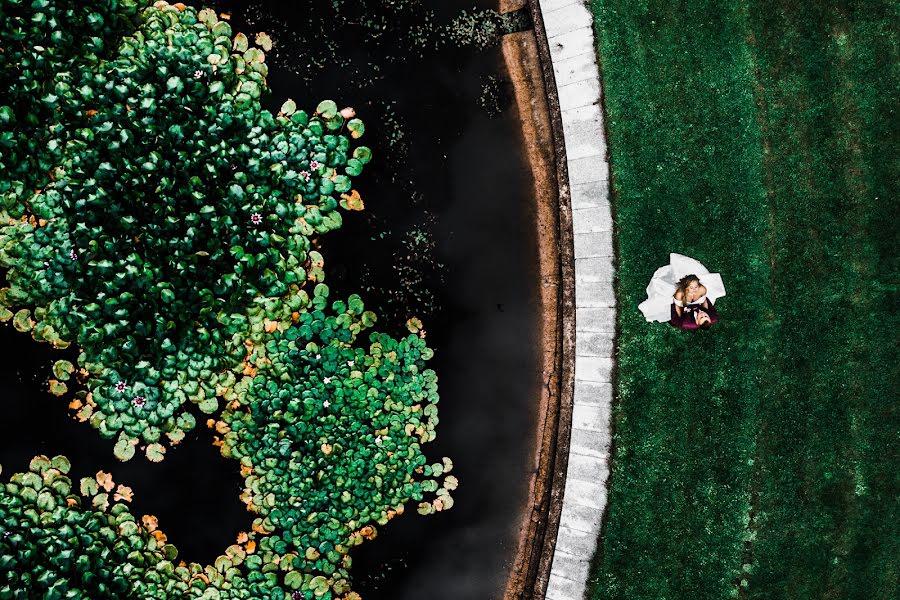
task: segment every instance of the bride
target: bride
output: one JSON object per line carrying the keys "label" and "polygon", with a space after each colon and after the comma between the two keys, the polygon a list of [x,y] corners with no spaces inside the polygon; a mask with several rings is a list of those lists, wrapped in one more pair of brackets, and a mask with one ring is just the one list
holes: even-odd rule
{"label": "bride", "polygon": [[727,295],[720,274],[709,272],[699,261],[673,252],[670,256],[670,264],[660,267],[654,274],[647,288],[647,299],[638,306],[648,321],[668,322],[675,327],[686,330],[706,329],[719,320],[714,304],[717,298]]}

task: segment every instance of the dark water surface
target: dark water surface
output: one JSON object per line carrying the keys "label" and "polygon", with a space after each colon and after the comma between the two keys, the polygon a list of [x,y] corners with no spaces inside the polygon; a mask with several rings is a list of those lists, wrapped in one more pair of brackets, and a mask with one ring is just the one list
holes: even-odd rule
{"label": "dark water surface", "polygon": [[[365,142],[376,154],[356,184],[367,206],[364,213],[344,213],[344,227],[319,239],[333,300],[357,292],[380,318],[376,328],[402,336],[406,318],[418,315],[424,322],[440,382],[438,439],[424,448],[429,458],[452,457],[460,485],[451,511],[422,517],[411,502],[406,513],[380,529],[380,536],[352,552],[354,587],[366,600],[477,599],[500,597],[516,545],[520,512],[530,474],[540,380],[536,332],[537,252],[532,223],[531,184],[514,115],[509,111],[491,120],[477,102],[487,76],[503,76],[499,50],[477,51],[449,47],[423,58],[383,66],[383,79],[361,88],[346,79],[339,60],[308,82],[294,74],[288,55],[269,54],[271,106],[275,111],[288,96],[309,112],[325,97],[355,108],[366,124]],[[134,512],[158,515],[161,526],[186,560],[211,562],[252,519],[238,499],[241,486],[237,463],[223,459],[211,444],[212,434],[202,425],[159,465],[137,458],[123,465],[112,458],[112,441],[103,440],[87,425],[71,421],[65,402],[44,392],[52,361],[62,355],[3,325],[0,334],[5,360],[0,361],[4,418],[0,419],[0,458],[5,474],[25,469],[32,454],[68,454],[79,476],[107,469],[118,482],[134,488]],[[235,0],[216,4],[231,11],[234,31],[268,31],[278,44],[278,32],[304,27],[303,3],[253,2],[253,26],[246,25],[245,3]],[[403,134],[403,143],[389,146],[386,141],[396,130],[372,118],[388,104]],[[473,6],[471,2],[431,2],[443,13]],[[365,46],[347,52],[367,61]]]}

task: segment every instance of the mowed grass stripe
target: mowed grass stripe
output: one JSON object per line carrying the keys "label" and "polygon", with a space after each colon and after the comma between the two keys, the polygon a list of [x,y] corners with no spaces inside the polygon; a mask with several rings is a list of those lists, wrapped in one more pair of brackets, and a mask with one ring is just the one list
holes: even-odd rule
{"label": "mowed grass stripe", "polygon": [[[620,305],[619,376],[614,417],[616,432],[608,519],[592,589],[594,598],[718,598],[731,592],[739,572],[749,509],[748,489],[758,424],[756,391],[761,384],[771,326],[769,267],[765,240],[768,210],[754,101],[752,58],[745,44],[746,22],[738,3],[595,0],[594,5],[606,95],[620,266],[617,294]],[[661,324],[647,325],[637,308],[653,270],[666,263],[672,250],[691,255],[724,274],[729,296],[718,304],[722,322],[711,331],[689,336]]]}
{"label": "mowed grass stripe", "polygon": [[774,206],[776,247],[774,277],[777,322],[772,377],[762,398],[763,432],[759,446],[760,484],[753,571],[747,589],[750,598],[893,598],[899,588],[900,556],[896,436],[900,429],[896,409],[897,363],[896,338],[897,230],[897,118],[892,112],[897,89],[897,46],[888,31],[892,16],[888,2],[801,3],[780,1],[750,4],[754,54],[759,70],[770,200]]}

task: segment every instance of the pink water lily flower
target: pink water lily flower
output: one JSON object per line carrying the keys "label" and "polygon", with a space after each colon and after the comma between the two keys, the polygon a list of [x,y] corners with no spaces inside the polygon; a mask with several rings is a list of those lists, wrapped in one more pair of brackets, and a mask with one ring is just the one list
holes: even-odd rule
{"label": "pink water lily flower", "polygon": [[69,255],[70,259],[72,260],[76,260],[78,259],[78,255],[75,250],[70,250]]}
{"label": "pink water lily flower", "polygon": [[255,212],[251,215],[250,219],[251,223],[256,226],[260,225],[262,223],[263,219],[262,215],[259,213]]}
{"label": "pink water lily flower", "polygon": [[123,381],[118,381],[115,385],[114,387],[116,392],[121,393],[125,391],[126,389],[126,383]]}
{"label": "pink water lily flower", "polygon": [[144,406],[146,402],[146,401],[145,397],[138,395],[138,396],[133,397],[132,402],[136,407],[140,408]]}
{"label": "pink water lily flower", "polygon": [[318,161],[312,160],[309,165],[311,169],[316,170],[319,168],[320,164]]}
{"label": "pink water lily flower", "polygon": [[300,172],[300,176],[306,181],[310,181],[311,175],[308,171],[304,170]]}

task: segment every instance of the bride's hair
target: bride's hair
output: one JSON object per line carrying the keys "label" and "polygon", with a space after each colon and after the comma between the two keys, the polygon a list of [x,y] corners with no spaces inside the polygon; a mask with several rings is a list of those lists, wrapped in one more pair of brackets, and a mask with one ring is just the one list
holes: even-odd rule
{"label": "bride's hair", "polygon": [[690,274],[683,277],[678,281],[677,286],[677,292],[681,292],[682,303],[687,305],[687,289],[691,282],[696,281],[699,285],[699,278],[694,274]]}

